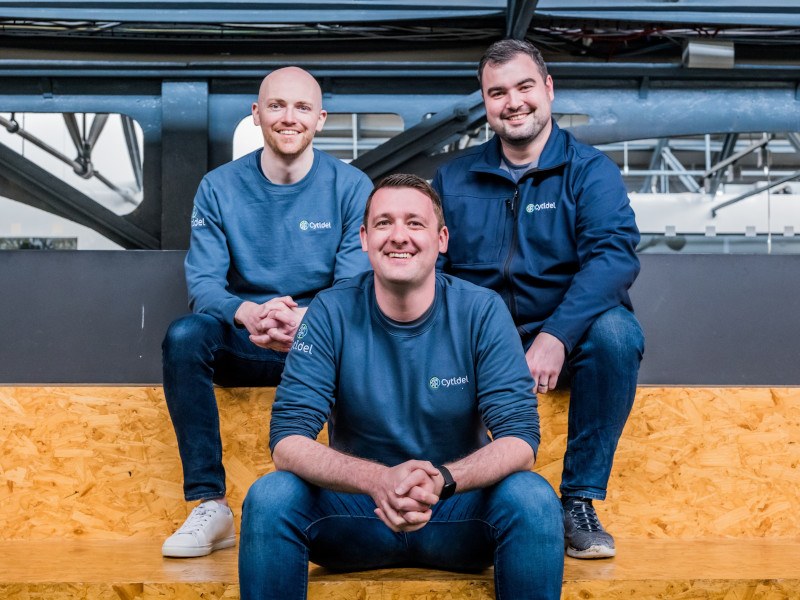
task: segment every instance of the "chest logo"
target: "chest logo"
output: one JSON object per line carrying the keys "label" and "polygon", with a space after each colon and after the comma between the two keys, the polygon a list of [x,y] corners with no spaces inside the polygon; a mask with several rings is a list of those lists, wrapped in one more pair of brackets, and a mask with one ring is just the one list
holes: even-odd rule
{"label": "chest logo", "polygon": [[553,210],[556,208],[556,204],[553,202],[546,202],[548,203],[533,204],[535,203],[528,204],[525,209],[527,213],[531,213],[540,211],[545,210]]}
{"label": "chest logo", "polygon": [[328,230],[332,229],[332,223],[329,221],[321,221],[317,222],[313,221],[302,220],[299,224],[300,231],[317,230]]}

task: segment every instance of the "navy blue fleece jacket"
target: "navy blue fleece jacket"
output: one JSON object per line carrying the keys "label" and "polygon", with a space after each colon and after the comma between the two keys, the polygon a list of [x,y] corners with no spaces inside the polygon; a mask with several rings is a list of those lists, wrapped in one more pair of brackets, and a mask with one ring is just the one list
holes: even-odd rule
{"label": "navy blue fleece jacket", "polygon": [[510,174],[500,168],[501,154],[499,137],[469,150],[440,168],[432,183],[441,197],[450,234],[449,250],[439,263],[444,271],[497,291],[507,304],[524,343],[528,344],[540,330],[559,338],[569,353],[599,315],[619,305],[632,309],[628,291],[640,269],[635,250],[640,236],[618,167],[599,150],[581,143],[555,123],[536,167],[528,170],[516,184]]}

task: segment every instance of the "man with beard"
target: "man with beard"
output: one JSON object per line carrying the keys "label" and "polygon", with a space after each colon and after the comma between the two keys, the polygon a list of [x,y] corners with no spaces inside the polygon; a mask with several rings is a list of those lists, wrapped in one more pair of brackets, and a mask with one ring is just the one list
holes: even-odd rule
{"label": "man with beard", "polygon": [[581,559],[615,556],[614,539],[599,522],[591,501],[604,499],[617,443],[632,406],[643,347],[643,333],[633,313],[628,291],[640,269],[635,249],[640,237],[618,167],[598,150],[577,141],[552,120],[553,81],[538,50],[526,41],[504,40],[493,44],[482,57],[478,71],[488,123],[495,133],[493,139],[460,155],[440,169],[432,184],[442,197],[445,215],[451,231],[451,243],[441,265],[446,272],[498,291],[510,310],[525,349],[528,367],[540,395],[554,389],[559,381],[570,380],[569,430],[561,484],[567,554]]}
{"label": "man with beard", "polygon": [[326,118],[320,86],[310,74],[295,66],[272,71],[262,82],[252,113],[255,125],[261,127],[264,147],[208,173],[199,186],[191,219],[191,243],[184,265],[192,313],[171,323],[163,344],[163,377],[165,396],[176,433],[184,474],[184,493],[187,501],[200,501],[181,528],[161,547],[164,557],[199,557],[235,544],[233,516],[227,504],[218,411],[213,386],[274,386],[279,383],[286,355],[308,304],[319,291],[370,268],[360,248],[359,225],[372,184],[362,172],[311,147],[315,133],[322,130]]}

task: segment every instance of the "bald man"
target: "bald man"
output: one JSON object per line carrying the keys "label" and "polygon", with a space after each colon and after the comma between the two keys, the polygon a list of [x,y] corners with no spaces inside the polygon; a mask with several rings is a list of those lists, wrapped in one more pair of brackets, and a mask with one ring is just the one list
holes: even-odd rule
{"label": "bald man", "polygon": [[172,322],[163,341],[163,379],[165,395],[178,442],[183,467],[185,500],[198,503],[181,527],[163,543],[162,555],[173,557],[197,557],[236,544],[232,513],[227,504],[218,411],[213,384],[225,386],[274,386],[279,383],[286,355],[309,302],[322,290],[369,269],[369,262],[360,249],[359,226],[372,184],[362,172],[312,147],[315,133],[322,130],[326,119],[320,86],[309,73],[294,66],[272,72],[262,81],[257,102],[252,103],[253,123],[262,130],[264,147],[206,174],[196,194],[192,215],[190,249],[184,262],[191,313]]}

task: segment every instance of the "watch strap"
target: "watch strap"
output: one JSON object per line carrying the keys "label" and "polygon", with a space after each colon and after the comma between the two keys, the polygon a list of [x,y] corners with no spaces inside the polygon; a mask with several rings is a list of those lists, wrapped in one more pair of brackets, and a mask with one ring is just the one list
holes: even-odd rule
{"label": "watch strap", "polygon": [[455,494],[457,485],[449,470],[445,467],[441,465],[435,467],[438,469],[444,480],[444,485],[439,500],[445,500],[451,497]]}

